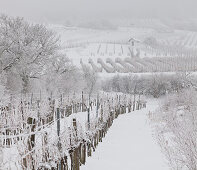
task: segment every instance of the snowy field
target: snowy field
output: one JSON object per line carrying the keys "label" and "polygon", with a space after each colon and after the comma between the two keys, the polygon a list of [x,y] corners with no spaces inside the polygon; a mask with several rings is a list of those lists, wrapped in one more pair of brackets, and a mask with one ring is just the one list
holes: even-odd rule
{"label": "snowy field", "polygon": [[93,155],[87,159],[87,164],[81,167],[81,170],[111,170],[109,169],[118,170],[122,169],[125,170],[169,170],[164,157],[160,151],[160,149],[152,135],[152,131],[147,115],[150,111],[154,111],[157,106],[157,102],[153,101],[152,103],[151,101],[147,104],[147,108],[142,110],[129,113],[119,116],[114,122],[108,133],[104,139],[102,143],[101,142]]}
{"label": "snowy field", "polygon": [[108,73],[126,73],[133,72],[131,73],[154,72],[172,72],[176,69],[183,71],[186,70],[193,71],[197,71],[197,61],[195,57],[197,50],[197,34],[191,31],[173,30],[168,29],[156,21],[144,21],[140,23],[133,21],[137,23],[136,26],[124,27],[119,27],[113,30],[101,30],[76,27],[65,27],[61,25],[50,25],[49,27],[60,35],[62,44],[64,48],[63,53],[72,60],[74,65],[80,68],[84,65],[90,66],[94,70],[97,72]]}

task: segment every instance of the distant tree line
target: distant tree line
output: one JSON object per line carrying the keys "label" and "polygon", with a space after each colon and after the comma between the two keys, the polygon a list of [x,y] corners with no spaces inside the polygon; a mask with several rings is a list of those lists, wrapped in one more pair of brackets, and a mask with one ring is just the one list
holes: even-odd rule
{"label": "distant tree line", "polygon": [[169,74],[162,74],[142,75],[135,75],[131,74],[126,76],[117,75],[107,80],[103,80],[102,85],[102,89],[109,92],[111,91],[127,93],[132,94],[142,94],[150,96],[153,96],[154,98],[158,98],[163,95],[174,92],[179,92],[186,88],[188,88],[192,86],[196,89],[195,83],[196,85],[196,76],[189,73],[183,72],[181,73]]}

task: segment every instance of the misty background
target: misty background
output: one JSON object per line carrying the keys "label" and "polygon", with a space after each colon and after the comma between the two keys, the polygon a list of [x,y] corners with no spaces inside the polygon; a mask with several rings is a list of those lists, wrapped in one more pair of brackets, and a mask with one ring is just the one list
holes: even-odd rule
{"label": "misty background", "polygon": [[176,20],[195,19],[197,16],[197,9],[196,11],[197,1],[195,0],[0,0],[0,12],[3,13],[14,16],[20,16],[32,21],[38,22],[61,23],[65,22],[66,19],[75,20],[113,19],[144,18],[171,19]]}

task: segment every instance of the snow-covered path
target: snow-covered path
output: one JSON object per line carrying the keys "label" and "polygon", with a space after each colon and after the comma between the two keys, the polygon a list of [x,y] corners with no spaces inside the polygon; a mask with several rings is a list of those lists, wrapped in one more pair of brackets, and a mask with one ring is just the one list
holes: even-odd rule
{"label": "snow-covered path", "polygon": [[81,166],[81,170],[169,170],[166,164],[164,157],[160,151],[159,147],[152,136],[151,128],[148,122],[147,113],[151,110],[155,109],[156,105],[153,103],[149,103],[148,108],[138,111],[121,115],[115,120],[112,126],[109,130],[107,134],[102,143],[99,144],[97,149],[93,154],[93,156],[88,158],[85,166]]}

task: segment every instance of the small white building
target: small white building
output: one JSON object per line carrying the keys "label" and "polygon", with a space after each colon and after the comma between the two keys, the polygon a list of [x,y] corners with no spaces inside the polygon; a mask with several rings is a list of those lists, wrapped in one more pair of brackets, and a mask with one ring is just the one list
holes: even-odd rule
{"label": "small white building", "polygon": [[130,38],[128,42],[130,44],[133,46],[135,46],[136,43],[140,43],[140,41],[136,39],[132,38]]}

